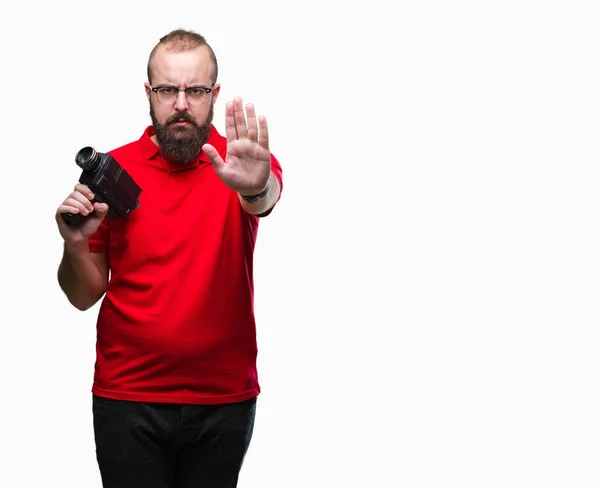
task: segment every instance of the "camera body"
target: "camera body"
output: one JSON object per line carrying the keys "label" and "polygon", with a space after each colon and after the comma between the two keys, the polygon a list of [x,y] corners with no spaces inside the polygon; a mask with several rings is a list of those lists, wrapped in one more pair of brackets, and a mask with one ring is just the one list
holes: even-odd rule
{"label": "camera body", "polygon": [[[111,155],[98,152],[92,147],[87,146],[81,149],[77,154],[75,159],[76,163],[83,171],[78,181],[86,186],[95,194],[92,202],[107,203],[109,208],[106,218],[114,220],[126,218],[132,210],[138,209],[141,189],[130,176]],[[77,226],[81,225],[85,219],[92,215],[84,216],[80,214],[62,213],[62,218],[68,225]]]}

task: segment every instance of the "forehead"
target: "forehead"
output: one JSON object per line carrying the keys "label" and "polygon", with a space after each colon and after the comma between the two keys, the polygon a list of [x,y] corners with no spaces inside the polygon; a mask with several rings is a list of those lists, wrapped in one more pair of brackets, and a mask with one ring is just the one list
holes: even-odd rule
{"label": "forehead", "polygon": [[204,46],[184,51],[175,52],[168,49],[168,47],[162,46],[156,52],[151,63],[151,67],[154,84],[165,83],[172,83],[176,85],[187,84],[202,84],[210,86],[212,82],[213,63],[212,63],[208,49]]}

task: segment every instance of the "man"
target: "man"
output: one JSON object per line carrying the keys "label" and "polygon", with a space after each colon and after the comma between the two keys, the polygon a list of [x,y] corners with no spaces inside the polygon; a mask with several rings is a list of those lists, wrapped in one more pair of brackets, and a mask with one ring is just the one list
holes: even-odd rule
{"label": "man", "polygon": [[[256,369],[257,350],[253,306],[253,252],[260,218],[269,215],[282,194],[282,169],[276,158],[270,154],[266,118],[257,117],[253,105],[246,105],[246,116],[240,97],[226,104],[225,139],[212,124],[213,111],[219,92],[217,59],[202,35],[178,29],[163,37],[150,54],[146,87],[152,123],[138,140],[109,152],[142,189],[138,207],[122,220],[105,219],[109,206],[95,201],[90,189],[80,183],[58,208],[55,216],[64,244],[64,254],[58,270],[58,282],[71,303],[80,310],[86,310],[102,299],[97,322],[97,352],[92,393],[97,458],[104,487],[205,488],[235,487],[252,432],[259,386]],[[78,228],[65,224],[61,213],[82,214],[84,221]]]}

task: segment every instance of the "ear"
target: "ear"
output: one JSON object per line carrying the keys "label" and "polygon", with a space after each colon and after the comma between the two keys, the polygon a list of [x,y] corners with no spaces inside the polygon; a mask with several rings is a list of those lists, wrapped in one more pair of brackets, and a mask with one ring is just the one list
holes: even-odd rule
{"label": "ear", "polygon": [[212,91],[213,99],[213,106],[216,102],[220,91],[220,84],[215,84]]}
{"label": "ear", "polygon": [[149,101],[151,97],[151,85],[147,82],[144,83],[146,95],[148,99]]}

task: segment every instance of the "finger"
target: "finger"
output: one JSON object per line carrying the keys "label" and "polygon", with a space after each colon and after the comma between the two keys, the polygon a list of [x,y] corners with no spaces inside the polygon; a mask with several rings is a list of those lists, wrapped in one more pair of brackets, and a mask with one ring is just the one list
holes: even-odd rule
{"label": "finger", "polygon": [[235,121],[238,139],[245,138],[247,137],[247,132],[246,121],[244,112],[242,104],[242,99],[239,97],[235,97],[233,101]]}
{"label": "finger", "polygon": [[63,204],[59,206],[56,216],[57,216],[57,219],[60,214],[66,213],[77,214],[81,212],[80,208],[73,206],[65,204]]}
{"label": "finger", "polygon": [[202,148],[204,152],[207,156],[213,165],[217,174],[221,174],[222,171],[225,165],[225,163],[221,157],[218,152],[213,146],[209,144],[205,144]]}
{"label": "finger", "polygon": [[233,103],[229,101],[226,105],[226,114],[225,118],[226,132],[227,143],[231,142],[237,139],[237,134],[235,122]]}
{"label": "finger", "polygon": [[253,142],[258,142],[258,125],[256,117],[255,109],[253,104],[247,104],[246,106],[247,120],[248,128],[247,132],[248,138]]}
{"label": "finger", "polygon": [[85,195],[78,191],[75,191],[71,193],[68,198],[74,199],[84,205],[84,206],[88,211],[92,211],[93,209],[93,205],[89,198],[88,199]]}
{"label": "finger", "polygon": [[69,197],[63,202],[63,206],[66,206],[77,209],[79,213],[83,215],[87,215],[93,211],[93,207],[89,201],[87,205],[83,202],[78,199]]}
{"label": "finger", "polygon": [[259,125],[260,129],[258,141],[259,145],[264,148],[268,150],[269,148],[269,139],[267,121],[265,116],[260,116],[258,120],[259,120]]}
{"label": "finger", "polygon": [[95,197],[94,196],[91,190],[87,186],[80,183],[79,183],[77,184],[76,184],[74,189],[91,200]]}

